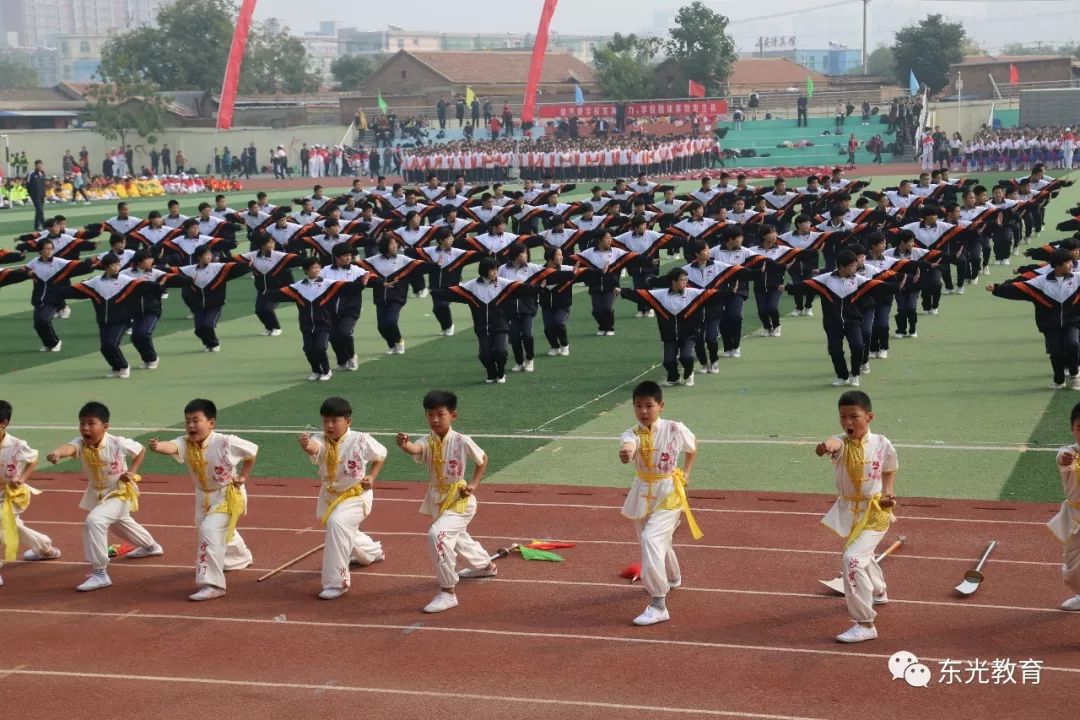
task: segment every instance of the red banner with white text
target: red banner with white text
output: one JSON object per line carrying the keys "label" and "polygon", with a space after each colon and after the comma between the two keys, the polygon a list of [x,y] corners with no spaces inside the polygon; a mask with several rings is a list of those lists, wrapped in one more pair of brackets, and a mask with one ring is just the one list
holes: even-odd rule
{"label": "red banner with white text", "polygon": [[[661,117],[681,117],[693,115],[700,115],[710,119],[725,119],[728,114],[728,107],[726,99],[711,98],[690,100],[655,100],[628,102],[624,104],[626,117],[656,118]],[[590,102],[579,106],[574,103],[558,103],[542,104],[538,106],[538,114],[541,119],[564,119],[576,116],[580,119],[591,119],[598,118],[615,119],[617,103],[611,102]]]}

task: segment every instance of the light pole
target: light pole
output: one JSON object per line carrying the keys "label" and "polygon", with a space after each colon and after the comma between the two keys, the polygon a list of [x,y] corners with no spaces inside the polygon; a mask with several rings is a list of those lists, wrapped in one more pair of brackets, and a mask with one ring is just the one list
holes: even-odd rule
{"label": "light pole", "polygon": [[9,136],[6,134],[0,134],[0,139],[2,139],[4,144],[4,175],[6,178],[10,178],[10,167],[9,163],[10,159],[9,140]]}

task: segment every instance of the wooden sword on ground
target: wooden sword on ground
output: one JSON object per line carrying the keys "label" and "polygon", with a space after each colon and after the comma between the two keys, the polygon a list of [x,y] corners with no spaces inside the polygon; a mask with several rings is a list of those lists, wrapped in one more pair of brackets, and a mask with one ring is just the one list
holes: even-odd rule
{"label": "wooden sword on ground", "polygon": [[[818,581],[823,585],[839,595],[845,595],[845,586],[843,573],[833,580],[824,580]],[[874,559],[879,563],[896,550],[900,548],[907,540],[906,536],[899,536],[899,538]]]}

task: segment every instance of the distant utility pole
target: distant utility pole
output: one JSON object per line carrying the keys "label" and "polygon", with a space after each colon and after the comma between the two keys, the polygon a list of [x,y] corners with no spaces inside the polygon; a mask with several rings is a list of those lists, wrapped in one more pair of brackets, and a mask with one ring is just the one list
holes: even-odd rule
{"label": "distant utility pole", "polygon": [[863,0],[862,44],[861,54],[862,72],[863,76],[868,74],[867,59],[868,7],[870,0]]}

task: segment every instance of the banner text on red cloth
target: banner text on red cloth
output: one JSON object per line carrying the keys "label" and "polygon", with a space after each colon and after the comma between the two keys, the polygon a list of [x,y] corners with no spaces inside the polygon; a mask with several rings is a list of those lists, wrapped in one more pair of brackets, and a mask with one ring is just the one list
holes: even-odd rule
{"label": "banner text on red cloth", "polygon": [[[660,117],[696,114],[711,117],[721,117],[729,114],[726,99],[703,99],[701,100],[656,100],[626,103],[626,117]],[[615,118],[617,103],[599,102],[581,104],[580,106],[573,103],[561,103],[543,104],[537,107],[540,119],[568,118],[575,115],[580,119],[605,118]]]}

